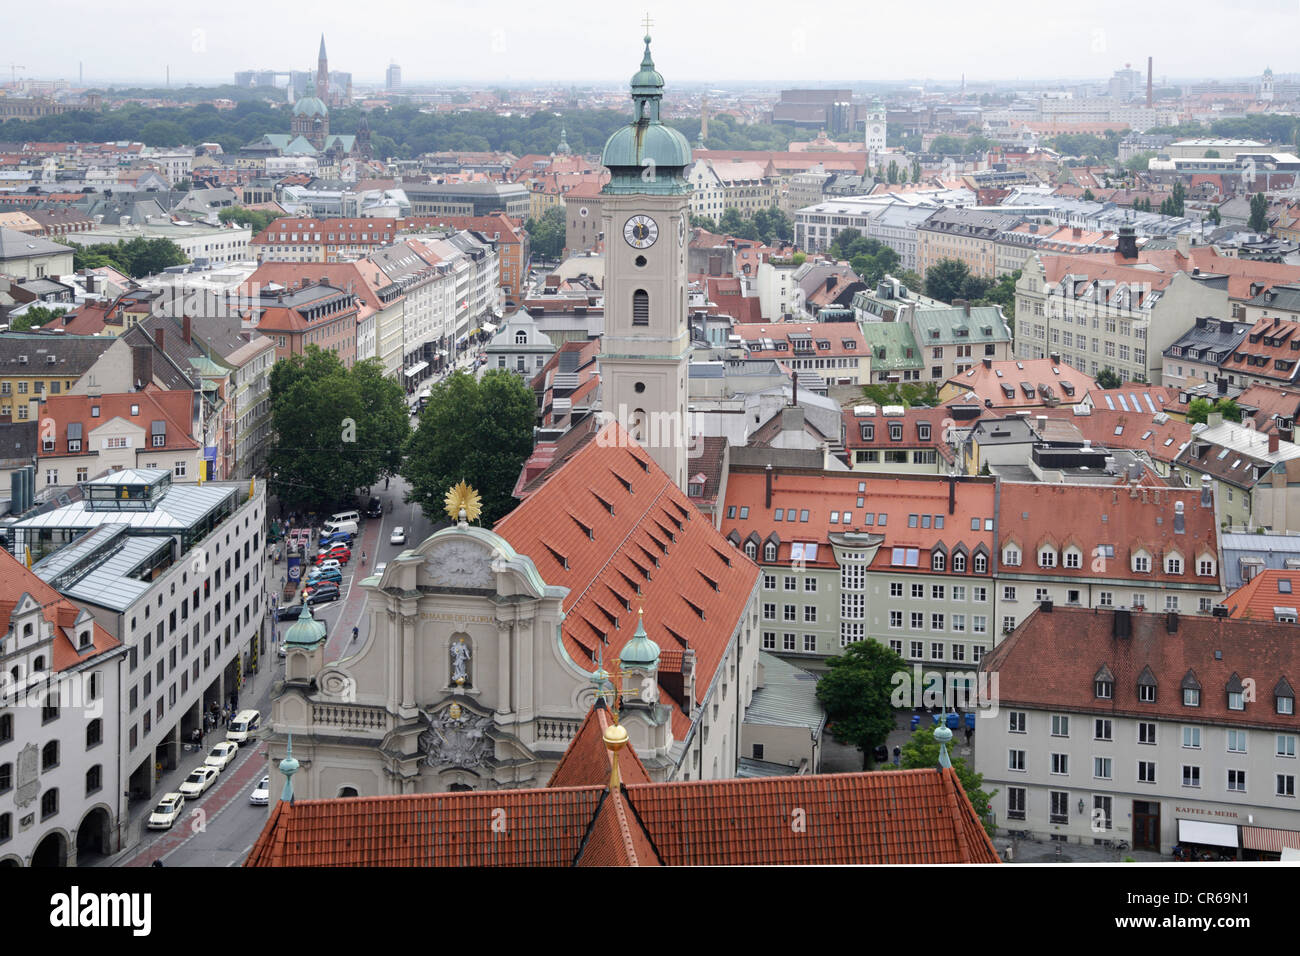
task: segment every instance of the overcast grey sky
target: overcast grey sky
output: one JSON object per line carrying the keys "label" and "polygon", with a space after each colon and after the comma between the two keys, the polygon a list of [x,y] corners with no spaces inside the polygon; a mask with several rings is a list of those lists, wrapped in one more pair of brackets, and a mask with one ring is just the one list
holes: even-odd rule
{"label": "overcast grey sky", "polygon": [[[929,3],[757,0],[741,4],[688,0],[649,3],[656,64],[669,82],[895,82],[909,80],[996,80],[1106,77],[1127,63],[1144,71],[1147,55],[1154,56],[1156,78],[1256,76],[1268,65],[1278,74],[1289,72],[1300,26],[1300,0],[1239,0],[1233,3],[1099,0],[1066,4],[1028,0],[933,0]],[[636,71],[646,3],[518,0],[359,3],[354,0],[218,0],[199,9],[171,0],[59,0],[41,4],[5,0],[0,15],[1,70],[6,81],[16,60],[20,77],[77,80],[79,61],[87,84],[130,81],[162,82],[168,65],[173,83],[227,81],[240,69],[306,69],[314,67],[320,32],[325,32],[331,69],[351,71],[357,83],[380,82],[389,62],[400,63],[406,84],[620,83]]]}

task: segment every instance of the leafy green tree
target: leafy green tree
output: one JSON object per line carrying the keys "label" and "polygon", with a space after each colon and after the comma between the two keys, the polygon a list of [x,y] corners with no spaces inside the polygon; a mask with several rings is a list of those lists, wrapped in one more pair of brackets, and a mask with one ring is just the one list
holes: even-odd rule
{"label": "leafy green tree", "polygon": [[1098,388],[1103,389],[1113,389],[1121,386],[1122,382],[1118,375],[1110,368],[1103,368],[1095,378]]}
{"label": "leafy green tree", "polygon": [[1248,222],[1248,228],[1257,233],[1267,233],[1269,230],[1267,217],[1268,205],[1266,198],[1262,192],[1252,197],[1250,203],[1250,214]]}
{"label": "leafy green tree", "polygon": [[912,173],[911,178],[913,182],[919,183],[921,180],[921,165],[919,159],[913,159],[912,164]]}
{"label": "leafy green tree", "polygon": [[1174,217],[1180,217],[1184,215],[1185,189],[1181,181],[1175,181],[1170,197],[1161,202],[1160,210],[1161,214]]}
{"label": "leafy green tree", "polygon": [[803,265],[807,258],[806,254],[802,251],[797,251],[792,255],[791,260],[792,264],[796,266]]}
{"label": "leafy green tree", "polygon": [[1204,158],[1220,158],[1220,154],[1218,150],[1214,149],[1207,149],[1204,154]]}
{"label": "leafy green tree", "polygon": [[260,233],[278,217],[269,211],[248,209],[240,206],[231,206],[220,210],[218,214],[219,221],[223,223],[234,223],[251,228],[254,234]]}
{"label": "leafy green tree", "polygon": [[929,153],[941,155],[960,155],[965,152],[964,143],[959,139],[949,135],[936,136],[929,148]]}
{"label": "leafy green tree", "polygon": [[889,733],[894,729],[897,711],[890,700],[894,689],[893,675],[907,672],[907,666],[896,652],[875,640],[869,639],[849,645],[842,655],[828,659],[828,670],[818,681],[816,695],[832,725],[833,736],[838,742],[857,746],[863,752],[863,770],[870,768],[873,748],[885,742]]}
{"label": "leafy green tree", "polygon": [[1221,225],[1222,219],[1218,207],[1211,207],[1207,219],[1216,226]]}
{"label": "leafy green tree", "polygon": [[1145,151],[1134,155],[1124,163],[1124,168],[1133,173],[1143,172],[1147,171],[1150,160],[1155,158],[1157,154],[1153,151]]}
{"label": "leafy green tree", "polygon": [[384,377],[379,361],[369,360],[345,369],[336,354],[309,344],[306,353],[276,362],[271,374],[271,394],[273,439],[268,461],[272,493],[295,506],[323,510],[374,484],[380,477],[395,473],[400,464],[400,451],[410,434],[409,417],[400,385]]}
{"label": "leafy green tree", "polygon": [[42,306],[32,306],[19,315],[12,315],[9,321],[9,326],[12,331],[27,331],[33,328],[41,327],[53,319],[66,313],[66,308],[49,308]]}
{"label": "leafy green tree", "polygon": [[1015,299],[1016,285],[1021,276],[1022,271],[1018,269],[1011,273],[1001,275],[981,297],[973,304],[982,305],[995,305],[1001,307],[1005,316],[1009,319],[1014,319],[1015,313]]}
{"label": "leafy green tree", "polygon": [[432,522],[444,517],[443,502],[447,490],[464,479],[483,496],[482,523],[490,525],[513,509],[515,502],[511,494],[523,464],[533,448],[533,429],[536,419],[536,397],[523,380],[509,370],[492,369],[478,382],[469,372],[458,372],[433,388],[430,400],[420,415],[419,427],[408,443],[408,457],[402,473],[412,485],[407,501],[417,503]]}
{"label": "leafy green tree", "polygon": [[970,277],[969,267],[961,260],[941,259],[928,269],[925,278],[924,295],[945,302],[950,302],[954,299],[962,297],[963,286]]}
{"label": "leafy green tree", "polygon": [[562,207],[554,206],[545,210],[540,219],[528,219],[525,227],[528,234],[532,252],[544,259],[557,260],[562,256],[565,245],[567,229],[565,211]]}
{"label": "leafy green tree", "polygon": [[920,405],[935,407],[939,405],[939,391],[936,383],[893,383],[886,384],[862,385],[863,394],[866,399],[878,405],[901,405],[908,408]]}
{"label": "leafy green tree", "polygon": [[[995,829],[990,812],[992,799],[999,791],[986,791],[982,788],[983,776],[969,767],[964,759],[953,755],[952,743],[955,743],[957,731],[949,745],[950,762],[959,779],[966,794],[989,836],[995,836]],[[918,727],[909,740],[902,745],[900,756],[900,769],[932,769],[939,766],[939,744],[934,738],[935,727]]]}
{"label": "leafy green tree", "polygon": [[1194,398],[1189,405],[1187,419],[1189,425],[1206,423],[1209,413],[1216,412],[1221,413],[1225,421],[1242,422],[1242,412],[1235,400],[1227,398],[1218,398],[1213,404],[1206,398]]}
{"label": "leafy green tree", "polygon": [[899,182],[899,168],[898,164],[895,160],[891,160],[887,168],[886,173],[887,180],[891,185]]}
{"label": "leafy green tree", "polygon": [[1095,201],[1095,195],[1090,188],[1085,188],[1081,198],[1086,201]]}

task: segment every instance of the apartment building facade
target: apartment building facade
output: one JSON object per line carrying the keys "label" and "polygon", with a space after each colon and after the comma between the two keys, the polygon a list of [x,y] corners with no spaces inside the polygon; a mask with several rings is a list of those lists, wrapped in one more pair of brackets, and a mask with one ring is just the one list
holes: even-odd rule
{"label": "apartment building facade", "polygon": [[1289,674],[1296,670],[1294,625],[1117,610],[1101,614],[1079,609],[1040,609],[984,660],[981,672],[998,676],[999,712],[979,722],[974,755],[988,786],[998,789],[993,808],[999,825],[1086,846],[1122,838],[1134,848],[1170,854],[1176,844],[1238,859],[1278,859],[1282,848],[1300,841],[1300,816],[1296,803],[1296,742],[1300,732]]}

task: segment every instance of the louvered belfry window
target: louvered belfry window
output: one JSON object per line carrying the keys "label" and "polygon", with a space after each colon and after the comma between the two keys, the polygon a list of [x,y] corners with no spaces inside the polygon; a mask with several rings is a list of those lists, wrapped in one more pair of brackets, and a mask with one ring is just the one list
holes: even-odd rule
{"label": "louvered belfry window", "polygon": [[633,297],[633,320],[632,324],[635,326],[649,326],[650,311],[649,296],[645,290],[636,290]]}

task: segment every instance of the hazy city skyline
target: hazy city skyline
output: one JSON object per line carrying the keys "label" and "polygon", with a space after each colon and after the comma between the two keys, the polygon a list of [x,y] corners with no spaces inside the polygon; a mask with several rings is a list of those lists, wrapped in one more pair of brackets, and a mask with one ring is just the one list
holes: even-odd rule
{"label": "hazy city skyline", "polygon": [[[331,69],[350,72],[358,85],[380,85],[389,62],[400,64],[405,85],[614,84],[624,82],[637,63],[645,4],[624,3],[581,8],[581,21],[514,0],[484,8],[464,1],[380,11],[329,0],[307,7],[237,1],[198,11],[155,0],[136,0],[126,10],[104,18],[102,4],[71,1],[7,10],[9,46],[0,77],[77,82],[80,68],[86,85],[128,84],[163,85],[169,72],[172,85],[230,83],[235,70],[311,70],[322,31],[326,37]],[[772,2],[751,3],[740,18],[733,9],[669,0],[650,6],[656,66],[676,84],[902,83],[929,80],[939,83],[1035,82],[1104,79],[1127,64],[1145,72],[1147,55],[1154,57],[1156,81],[1257,76],[1266,66],[1285,75],[1300,11],[1298,0],[1257,0],[1241,13],[1272,25],[1240,49],[1224,49],[1224,33],[1197,26],[1222,20],[1222,9],[1200,1],[1152,8],[1104,0],[1092,8],[1049,13],[1029,0],[1004,0],[973,17],[969,4],[943,0],[919,13],[900,5],[865,14],[858,5],[835,2],[807,8]],[[93,23],[92,43],[70,43],[67,31],[48,29],[51,22]]]}

